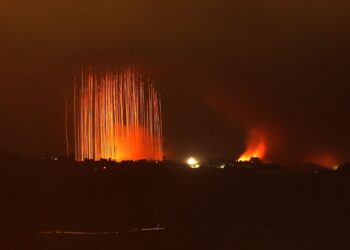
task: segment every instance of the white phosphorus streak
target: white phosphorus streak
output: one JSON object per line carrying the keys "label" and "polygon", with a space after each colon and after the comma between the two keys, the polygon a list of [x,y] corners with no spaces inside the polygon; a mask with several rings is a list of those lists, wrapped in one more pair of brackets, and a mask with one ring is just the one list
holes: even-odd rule
{"label": "white phosphorus streak", "polygon": [[163,155],[162,138],[162,124],[161,103],[160,94],[156,91],[152,82],[145,81],[142,75],[138,73],[132,68],[127,68],[114,73],[109,73],[99,74],[92,69],[84,70],[82,72],[80,85],[74,84],[74,120],[75,142],[75,159],[78,161],[83,161],[87,159],[95,160],[108,159],[116,161],[145,159],[148,160],[162,160]]}

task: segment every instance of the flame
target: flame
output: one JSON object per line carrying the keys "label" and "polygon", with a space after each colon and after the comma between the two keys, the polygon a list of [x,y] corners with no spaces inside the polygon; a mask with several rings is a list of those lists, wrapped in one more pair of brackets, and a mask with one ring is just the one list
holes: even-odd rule
{"label": "flame", "polygon": [[248,161],[252,158],[256,158],[263,159],[265,155],[267,148],[265,136],[263,132],[259,130],[252,130],[247,141],[247,148],[245,152],[239,157],[238,161]]}
{"label": "flame", "polygon": [[154,88],[152,83],[145,85],[143,81],[143,77],[132,69],[126,69],[116,73],[109,73],[98,75],[92,69],[82,73],[81,88],[77,91],[75,86],[74,91],[75,156],[77,161],[82,161],[86,159],[98,160],[103,159],[109,159],[117,161],[128,160],[138,160],[142,159],[153,160],[162,160],[163,155],[162,138],[161,103],[160,96]]}

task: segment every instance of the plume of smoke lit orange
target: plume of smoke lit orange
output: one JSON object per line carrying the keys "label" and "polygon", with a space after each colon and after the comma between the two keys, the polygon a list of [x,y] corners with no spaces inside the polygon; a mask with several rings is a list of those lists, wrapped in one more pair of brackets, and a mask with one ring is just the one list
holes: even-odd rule
{"label": "plume of smoke lit orange", "polygon": [[82,72],[81,81],[78,85],[74,84],[74,116],[75,138],[75,160],[80,161],[87,159],[95,160],[108,159],[115,161],[148,159],[146,160],[162,160],[163,155],[162,136],[161,102],[160,95],[155,89],[153,83],[149,81],[145,81],[144,77],[131,67],[114,72],[100,74],[91,69]]}
{"label": "plume of smoke lit orange", "polygon": [[329,151],[324,151],[322,152],[314,153],[310,155],[307,157],[307,161],[308,161],[312,163],[317,164],[323,167],[331,169],[337,169],[338,167],[338,161],[337,156],[333,153]]}

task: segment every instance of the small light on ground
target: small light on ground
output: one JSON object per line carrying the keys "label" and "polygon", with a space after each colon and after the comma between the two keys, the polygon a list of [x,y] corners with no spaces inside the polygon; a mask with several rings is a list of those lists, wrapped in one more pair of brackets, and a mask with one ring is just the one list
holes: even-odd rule
{"label": "small light on ground", "polygon": [[219,166],[220,169],[224,169],[226,166],[226,164],[222,164]]}
{"label": "small light on ground", "polygon": [[188,157],[187,164],[192,168],[198,168],[200,167],[199,163],[194,157],[190,157],[189,159]]}

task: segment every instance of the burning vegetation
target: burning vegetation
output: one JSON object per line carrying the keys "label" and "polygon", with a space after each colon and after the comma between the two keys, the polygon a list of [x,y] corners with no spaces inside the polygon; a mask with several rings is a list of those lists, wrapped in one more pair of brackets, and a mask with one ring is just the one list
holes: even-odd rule
{"label": "burning vegetation", "polygon": [[245,152],[239,157],[238,161],[248,161],[252,159],[252,158],[256,158],[263,159],[266,153],[267,148],[265,135],[262,131],[254,129],[255,130],[251,130],[248,139],[246,143],[247,144],[247,148]]}

